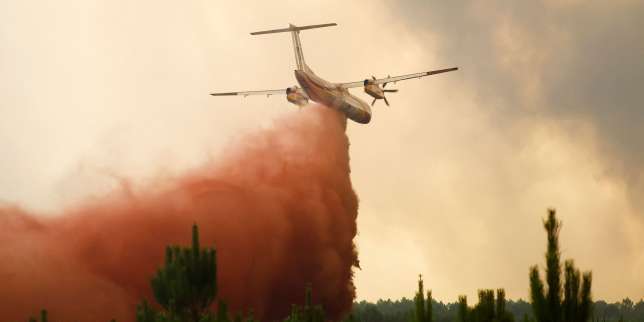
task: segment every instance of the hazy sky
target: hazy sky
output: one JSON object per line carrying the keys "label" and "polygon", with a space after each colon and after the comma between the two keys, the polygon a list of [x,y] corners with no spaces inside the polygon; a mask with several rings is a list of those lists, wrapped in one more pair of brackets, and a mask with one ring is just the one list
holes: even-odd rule
{"label": "hazy sky", "polygon": [[477,289],[504,287],[511,298],[527,297],[529,265],[544,263],[545,235],[540,222],[548,207],[555,207],[563,224],[561,235],[563,258],[573,257],[581,270],[593,270],[595,298],[617,300],[627,296],[638,299],[644,296],[644,18],[644,4],[640,1],[354,1],[86,1],[0,1],[0,200],[50,214],[83,198],[97,196],[119,185],[113,175],[137,178],[141,183],[160,174],[177,174],[216,156],[226,143],[250,129],[269,125],[272,119],[296,109],[281,97],[212,98],[208,92],[248,89],[276,89],[294,85],[294,58],[289,34],[251,37],[248,32],[300,24],[337,22],[340,26],[301,33],[306,62],[320,75],[331,81],[350,81],[456,66],[460,71],[396,84],[401,92],[388,95],[392,107],[377,102],[370,125],[350,124],[352,179],[360,200],[358,244],[362,269],[355,273],[359,299],[412,297],[419,272],[438,299],[454,301],[459,293],[474,296]]}

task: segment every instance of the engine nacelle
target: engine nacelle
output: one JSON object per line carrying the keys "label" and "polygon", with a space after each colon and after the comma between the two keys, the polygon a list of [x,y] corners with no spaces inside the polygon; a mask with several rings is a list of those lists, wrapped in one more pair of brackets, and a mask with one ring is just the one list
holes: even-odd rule
{"label": "engine nacelle", "polygon": [[287,100],[291,103],[292,103],[301,107],[307,105],[309,100],[308,96],[306,94],[302,89],[297,86],[292,86],[294,87],[288,87],[286,90]]}
{"label": "engine nacelle", "polygon": [[375,84],[373,80],[365,79],[363,84],[365,93],[366,93],[375,99],[383,99],[384,97],[384,92],[382,88],[377,84]]}

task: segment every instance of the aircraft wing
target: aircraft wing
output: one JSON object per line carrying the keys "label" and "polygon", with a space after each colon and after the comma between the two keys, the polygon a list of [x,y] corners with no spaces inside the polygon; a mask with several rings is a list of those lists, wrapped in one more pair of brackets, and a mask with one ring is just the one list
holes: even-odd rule
{"label": "aircraft wing", "polygon": [[[416,78],[420,78],[431,75],[453,71],[458,70],[457,67],[450,68],[430,71],[418,73],[404,75],[391,77],[382,78],[374,80],[370,83],[375,84],[385,84],[410,79]],[[344,88],[349,88],[360,87],[364,86],[364,80],[360,81],[345,83],[340,83],[339,85]]]}
{"label": "aircraft wing", "polygon": [[282,94],[286,94],[286,90],[284,89],[281,89],[277,90],[269,90],[251,91],[229,92],[212,93],[209,95],[216,96],[234,96],[236,95],[245,97],[251,95],[266,95],[267,97],[273,95]]}

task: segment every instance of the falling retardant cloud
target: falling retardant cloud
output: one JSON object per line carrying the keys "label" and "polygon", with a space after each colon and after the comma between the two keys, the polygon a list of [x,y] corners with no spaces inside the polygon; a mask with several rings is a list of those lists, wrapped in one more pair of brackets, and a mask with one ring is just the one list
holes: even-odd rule
{"label": "falling retardant cloud", "polygon": [[233,311],[252,309],[259,320],[276,320],[285,316],[293,303],[303,303],[305,286],[312,284],[314,301],[322,304],[330,319],[337,319],[349,310],[355,295],[352,268],[358,265],[354,242],[358,202],[349,177],[348,139],[345,134],[346,120],[336,112],[315,104],[276,120],[273,126],[241,137],[225,150],[222,157],[184,175],[143,187],[133,187],[124,178],[122,188],[102,198],[86,201],[54,217],[43,217],[12,207],[0,208],[0,274],[2,278],[0,314],[3,320],[23,320],[45,307],[54,320],[100,321],[115,318],[119,321],[133,321],[135,307],[143,298],[152,299],[148,281],[162,261],[166,244],[189,244],[191,224],[198,223],[203,245],[215,246],[217,250],[219,299],[225,300]]}
{"label": "falling retardant cloud", "polygon": [[[556,207],[564,225],[561,236],[563,257],[573,257],[580,268],[593,270],[595,298],[613,301],[627,296],[638,300],[644,293],[644,239],[642,174],[641,80],[643,51],[642,2],[626,0],[611,1],[551,0],[527,2],[487,1],[342,1],[270,2],[253,0],[189,2],[67,0],[63,1],[6,1],[0,13],[0,86],[2,99],[0,125],[0,199],[17,203],[34,214],[46,215],[87,196],[109,191],[115,182],[96,175],[94,168],[108,169],[137,182],[159,173],[178,173],[201,164],[205,153],[214,154],[243,128],[253,128],[287,111],[283,97],[212,99],[210,91],[277,89],[294,85],[292,45],[288,34],[252,38],[248,32],[297,24],[336,22],[340,25],[301,34],[307,64],[328,81],[349,81],[456,66],[460,71],[391,85],[401,91],[388,97],[392,108],[376,102],[372,122],[365,126],[350,123],[352,184],[361,195],[358,244],[362,269],[355,276],[358,299],[411,297],[420,272],[438,300],[455,301],[460,293],[475,298],[477,289],[505,287],[508,298],[528,297],[528,266],[543,262],[544,234],[540,223],[547,207]],[[358,87],[351,93],[371,101]]]}

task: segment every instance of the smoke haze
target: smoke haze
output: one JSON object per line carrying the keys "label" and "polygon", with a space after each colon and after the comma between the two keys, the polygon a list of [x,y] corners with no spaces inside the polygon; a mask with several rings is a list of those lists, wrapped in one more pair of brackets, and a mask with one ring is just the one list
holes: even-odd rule
{"label": "smoke haze", "polygon": [[[644,293],[644,140],[642,105],[644,81],[644,1],[602,1],[564,0],[523,1],[321,1],[173,1],[0,0],[0,200],[18,204],[40,219],[67,206],[114,191],[119,184],[103,175],[103,168],[127,178],[135,188],[155,177],[173,175],[201,166],[207,158],[220,153],[234,137],[289,112],[283,97],[214,98],[206,94],[212,91],[280,89],[295,85],[293,50],[289,34],[253,38],[248,32],[295,25],[336,22],[339,26],[301,33],[305,59],[318,75],[330,81],[344,82],[456,66],[460,71],[388,85],[401,91],[388,97],[391,109],[377,101],[369,126],[348,123],[353,188],[360,193],[359,235],[355,239],[360,255],[361,270],[356,271],[357,300],[412,297],[419,272],[437,299],[453,302],[462,294],[476,299],[478,289],[505,287],[507,298],[528,298],[528,266],[543,263],[545,236],[541,222],[548,207],[555,207],[564,225],[561,234],[562,258],[574,258],[581,270],[593,270],[593,297],[606,300],[640,299]],[[351,92],[369,102],[370,98],[358,87]]]}
{"label": "smoke haze", "polygon": [[336,112],[320,106],[310,106],[277,120],[273,126],[239,138],[224,151],[223,157],[177,178],[166,178],[152,186],[134,188],[126,179],[122,179],[122,188],[103,198],[89,200],[57,216],[44,219],[16,208],[0,209],[0,274],[2,278],[0,314],[3,320],[23,320],[45,307],[53,320],[99,321],[115,318],[119,321],[133,321],[135,307],[144,297],[150,299],[149,280],[163,260],[165,246],[169,244],[190,244],[190,226],[196,222],[200,227],[202,245],[217,247],[219,299],[226,301],[232,310],[253,309],[256,317],[266,321],[281,318],[289,312],[291,303],[303,303],[305,285],[312,283],[313,300],[322,304],[330,318],[336,318],[349,310],[355,295],[352,267],[359,265],[353,239],[356,235],[357,200],[349,176],[348,140],[345,134],[346,120]]}

